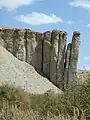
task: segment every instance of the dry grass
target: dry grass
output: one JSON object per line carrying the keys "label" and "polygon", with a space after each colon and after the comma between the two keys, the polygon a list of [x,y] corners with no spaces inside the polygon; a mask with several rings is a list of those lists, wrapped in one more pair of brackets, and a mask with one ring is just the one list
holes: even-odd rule
{"label": "dry grass", "polygon": [[9,103],[15,105],[16,103],[17,107],[24,109],[26,109],[30,107],[30,100],[29,93],[25,92],[24,90],[19,88],[18,86],[17,89],[14,85],[10,86],[7,84],[0,86],[0,107],[3,107],[1,105],[3,101],[9,101]]}
{"label": "dry grass", "polygon": [[73,117],[71,117],[67,114],[68,115],[64,115],[59,113],[59,114],[60,115],[56,116],[49,112],[47,112],[47,116],[45,117],[46,116],[41,116],[37,113],[39,112],[34,112],[31,110],[22,110],[18,108],[17,109],[17,105],[10,105],[9,102],[4,102],[3,105],[2,109],[0,111],[0,120],[86,120],[84,114],[84,112],[82,112],[81,119],[78,119],[79,112],[77,108],[76,111],[74,107],[74,110]]}
{"label": "dry grass", "polygon": [[23,90],[19,88],[17,88],[13,86],[4,85],[0,86],[0,120],[90,120],[90,76],[86,75],[88,76],[82,79],[86,81],[79,84],[72,89],[68,91],[61,94],[56,94],[50,91],[49,91],[44,94],[29,94]]}

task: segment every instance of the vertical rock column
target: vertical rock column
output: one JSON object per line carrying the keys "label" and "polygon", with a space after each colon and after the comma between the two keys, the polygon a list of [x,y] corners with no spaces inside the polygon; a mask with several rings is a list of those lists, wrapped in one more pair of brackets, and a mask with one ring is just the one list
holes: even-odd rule
{"label": "vertical rock column", "polygon": [[73,34],[72,41],[72,45],[70,55],[70,60],[68,74],[68,88],[73,87],[76,82],[76,79],[77,75],[76,77],[77,69],[78,58],[79,52],[80,38],[80,33],[78,32],[74,32]]}
{"label": "vertical rock column", "polygon": [[51,54],[50,67],[50,79],[56,86],[57,84],[57,80],[56,82],[57,78],[57,68],[58,54],[58,49],[59,45],[58,47],[59,36],[59,32],[61,31],[53,30],[51,34],[51,45],[52,43],[51,50]]}
{"label": "vertical rock column", "polygon": [[52,32],[48,31],[44,33],[43,34],[43,72],[46,77],[50,78],[50,63],[51,49],[51,33]]}
{"label": "vertical rock column", "polygon": [[43,33],[41,33],[37,32],[36,35],[36,39],[37,45],[35,49],[35,67],[38,72],[41,72],[42,68],[43,61],[42,60],[42,51],[43,53],[42,49],[43,37]]}
{"label": "vertical rock column", "polygon": [[70,59],[70,55],[71,47],[71,43],[69,43],[67,47],[65,58],[65,63],[64,76],[64,90],[68,89],[67,88],[68,80],[68,72]]}
{"label": "vertical rock column", "polygon": [[67,37],[67,33],[63,31],[60,31],[59,39],[58,44],[58,55],[57,68],[57,79],[56,77],[57,81],[56,79],[58,87],[61,89],[63,89],[64,83],[64,65],[65,55],[66,41]]}
{"label": "vertical rock column", "polygon": [[0,28],[0,45],[4,47],[4,45],[3,34],[4,34],[2,28]]}
{"label": "vertical rock column", "polygon": [[7,29],[3,29],[3,34],[4,46],[7,50],[13,54],[13,45],[14,47],[13,42],[13,34],[14,30],[12,29],[5,28]]}
{"label": "vertical rock column", "polygon": [[18,59],[22,61],[26,61],[26,54],[25,41],[25,30],[23,29],[15,29],[14,34],[14,53],[13,53]]}
{"label": "vertical rock column", "polygon": [[35,68],[35,56],[34,56],[37,44],[36,39],[36,32],[30,31],[32,30],[27,29],[26,32],[26,62],[33,65]]}

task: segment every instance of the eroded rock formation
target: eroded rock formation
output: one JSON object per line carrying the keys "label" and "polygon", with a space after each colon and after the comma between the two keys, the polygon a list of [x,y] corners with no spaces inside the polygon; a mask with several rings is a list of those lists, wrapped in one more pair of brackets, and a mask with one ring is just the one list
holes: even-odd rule
{"label": "eroded rock formation", "polygon": [[45,77],[46,75],[49,79],[50,75],[50,63],[51,49],[51,33],[52,32],[48,31],[44,33],[43,36],[43,67],[42,65],[43,69],[43,73],[45,74]]}
{"label": "eroded rock formation", "polygon": [[80,39],[80,33],[78,32],[74,32],[72,38],[72,42],[68,44],[67,49],[66,48],[66,44],[67,34],[66,32],[57,30],[49,31],[42,33],[36,32],[29,29],[18,29],[0,28],[0,44],[4,47],[16,57],[20,60],[23,61],[25,61],[30,64],[33,65],[38,72],[43,73],[43,75],[47,77],[50,81],[61,89],[64,90],[68,88],[73,85],[76,81],[77,64],[78,60],[79,49]]}
{"label": "eroded rock formation", "polygon": [[77,67],[79,52],[80,38],[80,33],[78,32],[74,32],[73,35],[72,39],[72,43],[70,53],[70,57],[68,71],[68,89],[69,87],[74,85],[76,81],[77,75],[76,76],[77,71]]}

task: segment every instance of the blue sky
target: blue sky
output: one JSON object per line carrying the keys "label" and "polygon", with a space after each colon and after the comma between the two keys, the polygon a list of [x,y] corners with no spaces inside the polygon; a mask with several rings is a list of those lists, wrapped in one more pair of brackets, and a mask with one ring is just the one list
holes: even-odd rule
{"label": "blue sky", "polygon": [[9,27],[28,28],[38,31],[45,31],[55,29],[63,30],[67,32],[68,34],[67,38],[68,38],[67,42],[71,41],[72,36],[72,32],[77,31],[79,31],[81,34],[81,41],[80,48],[79,61],[78,68],[82,68],[85,67],[86,69],[90,69],[90,29],[90,0],[0,0],[0,25],[4,25]]}

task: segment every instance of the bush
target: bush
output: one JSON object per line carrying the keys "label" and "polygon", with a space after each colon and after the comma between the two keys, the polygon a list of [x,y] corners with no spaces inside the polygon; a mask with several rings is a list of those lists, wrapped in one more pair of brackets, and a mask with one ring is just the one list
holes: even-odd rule
{"label": "bush", "polygon": [[13,86],[10,86],[7,84],[5,85],[0,86],[0,102],[1,104],[0,105],[2,105],[2,102],[7,101],[9,101],[9,104],[11,104],[15,105],[16,104],[18,108],[19,108],[23,109],[21,108],[25,109],[30,107],[30,101],[29,94],[22,89],[21,90],[18,86],[17,88]]}
{"label": "bush", "polygon": [[[34,119],[41,120],[39,119],[48,120],[54,120],[58,119],[62,120],[90,120],[90,77],[87,76],[87,80],[81,84],[76,85],[75,87],[61,94],[56,94],[50,91],[49,91],[44,94],[38,94],[40,95],[33,94],[29,94],[23,90],[19,88],[13,87],[15,86],[4,85],[0,86],[0,103],[1,101],[0,108],[1,112],[3,108],[5,114],[5,116],[7,112],[7,108],[12,114],[12,106],[14,106],[16,111],[18,111],[19,114],[23,114],[24,117],[25,115],[27,119],[26,120],[29,120],[29,118],[27,115],[28,114],[30,114],[30,118],[32,116],[31,113],[32,110],[33,117],[30,120],[36,120]],[[34,115],[37,114],[38,116],[38,118]],[[25,119],[19,118],[22,120],[24,120]],[[22,116],[20,115],[19,115],[20,117]],[[62,119],[61,118],[62,115]],[[16,118],[14,119],[16,120]],[[7,106],[9,107],[6,107]]]}
{"label": "bush", "polygon": [[69,114],[71,116],[73,116],[73,108],[75,108],[74,112],[75,110],[77,111],[78,119],[81,119],[81,116],[83,112],[82,111],[86,112],[85,113],[86,118],[89,120],[90,120],[90,78],[88,77],[87,81],[86,81],[81,84],[77,85],[73,88],[72,89],[67,91],[62,94],[58,94],[54,95],[50,94],[49,96],[49,94],[37,95],[32,95],[30,96],[31,100],[31,107],[34,111],[35,110],[39,111],[39,115],[40,114],[46,115],[47,113],[47,111],[49,111],[54,114],[57,115],[60,113],[61,114],[66,114],[64,115]]}

